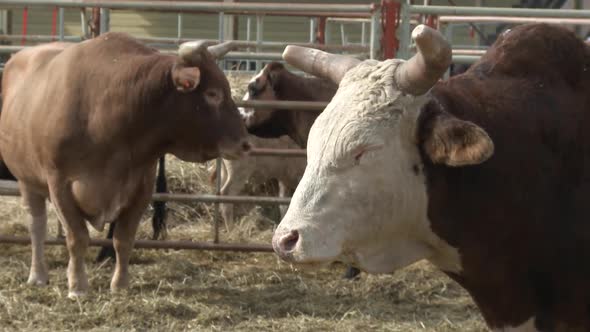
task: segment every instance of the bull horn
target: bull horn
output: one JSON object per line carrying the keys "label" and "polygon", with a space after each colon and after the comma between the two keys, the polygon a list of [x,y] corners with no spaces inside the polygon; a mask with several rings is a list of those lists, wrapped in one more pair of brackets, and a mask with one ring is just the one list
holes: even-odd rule
{"label": "bull horn", "polygon": [[406,93],[417,96],[425,93],[441,78],[452,62],[452,51],[450,45],[439,32],[425,25],[419,25],[412,31],[412,39],[415,41],[417,52],[413,57],[398,67],[395,76],[396,83],[399,89]]}
{"label": "bull horn", "polygon": [[178,53],[180,58],[184,61],[189,64],[197,64],[201,62],[201,58],[203,51],[207,50],[207,46],[211,44],[211,42],[206,40],[199,40],[197,41],[193,41],[182,43],[179,47]]}
{"label": "bull horn", "polygon": [[210,54],[216,59],[218,59],[222,57],[229,52],[236,49],[237,48],[237,44],[233,41],[228,41],[223,43],[211,46],[207,48]]}
{"label": "bull horn", "polygon": [[305,72],[323,78],[331,79],[334,83],[339,84],[346,72],[360,63],[360,60],[350,56],[332,54],[312,48],[308,48],[299,46],[289,45],[285,49],[282,55],[283,59],[288,63],[296,67]]}

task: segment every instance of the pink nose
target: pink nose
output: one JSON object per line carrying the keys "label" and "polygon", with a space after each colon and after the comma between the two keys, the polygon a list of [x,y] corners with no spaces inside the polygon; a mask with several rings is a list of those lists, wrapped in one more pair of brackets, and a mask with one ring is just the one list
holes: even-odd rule
{"label": "pink nose", "polygon": [[292,259],[292,254],[299,240],[299,234],[297,230],[292,230],[286,234],[276,234],[273,238],[273,248],[276,253],[283,259],[288,261]]}

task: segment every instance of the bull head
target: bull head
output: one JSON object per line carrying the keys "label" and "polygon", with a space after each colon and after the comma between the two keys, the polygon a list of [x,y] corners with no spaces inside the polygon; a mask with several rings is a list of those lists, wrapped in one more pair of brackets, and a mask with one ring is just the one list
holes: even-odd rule
{"label": "bull head", "polygon": [[283,55],[287,62],[311,74],[330,79],[339,85],[337,92],[323,112],[319,115],[311,127],[307,147],[308,156],[306,170],[293,195],[287,212],[274,234],[273,245],[276,253],[285,260],[301,264],[319,264],[339,261],[350,264],[371,273],[388,273],[421,259],[427,258],[446,271],[457,272],[461,270],[460,256],[456,249],[433,233],[427,212],[428,202],[427,178],[423,170],[426,164],[433,163],[454,167],[481,164],[493,154],[493,143],[483,128],[438,109],[429,111],[426,107],[432,100],[427,93],[441,77],[451,63],[451,47],[438,32],[425,26],[419,26],[411,33],[419,52],[409,60],[391,59],[383,61],[370,60],[360,61],[349,56],[335,55],[316,50],[294,46],[287,47]]}

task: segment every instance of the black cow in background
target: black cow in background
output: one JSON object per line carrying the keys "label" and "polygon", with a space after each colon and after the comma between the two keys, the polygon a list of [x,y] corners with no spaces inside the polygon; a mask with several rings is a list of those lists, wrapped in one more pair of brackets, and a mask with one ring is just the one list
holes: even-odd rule
{"label": "black cow in background", "polygon": [[[167,210],[165,201],[154,201],[152,204],[154,211],[152,218],[152,224],[153,232],[152,239],[155,240],[159,238],[163,239],[167,236],[166,223]],[[165,173],[165,156],[161,156],[159,160],[156,182],[156,193],[167,193],[167,181]],[[102,247],[96,258],[96,262],[102,262],[109,258],[116,260],[116,257],[113,245]],[[17,180],[3,162],[0,162],[0,180],[4,180],[17,181]],[[116,225],[114,222],[109,224],[107,239],[112,239]],[[2,99],[0,95],[0,113],[2,106]],[[2,77],[0,73],[0,84]]]}

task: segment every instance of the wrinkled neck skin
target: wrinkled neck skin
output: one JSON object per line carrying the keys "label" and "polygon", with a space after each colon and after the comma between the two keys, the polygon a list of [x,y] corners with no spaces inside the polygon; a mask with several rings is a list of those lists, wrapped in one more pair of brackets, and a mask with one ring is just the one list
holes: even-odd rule
{"label": "wrinkled neck skin", "polygon": [[[277,231],[296,229],[300,232],[299,247],[293,252],[294,262],[313,263],[335,260],[351,263],[370,273],[389,273],[422,259],[428,259],[445,271],[459,272],[460,268],[458,253],[432,232],[427,215],[427,191],[420,153],[417,147],[417,123],[422,107],[429,98],[405,95],[398,91],[392,78],[400,60],[389,60],[384,62],[366,61],[348,72],[329,106],[317,119],[311,129],[308,145],[308,164],[288,211]],[[356,165],[354,156],[359,147],[380,147],[366,152]]]}

